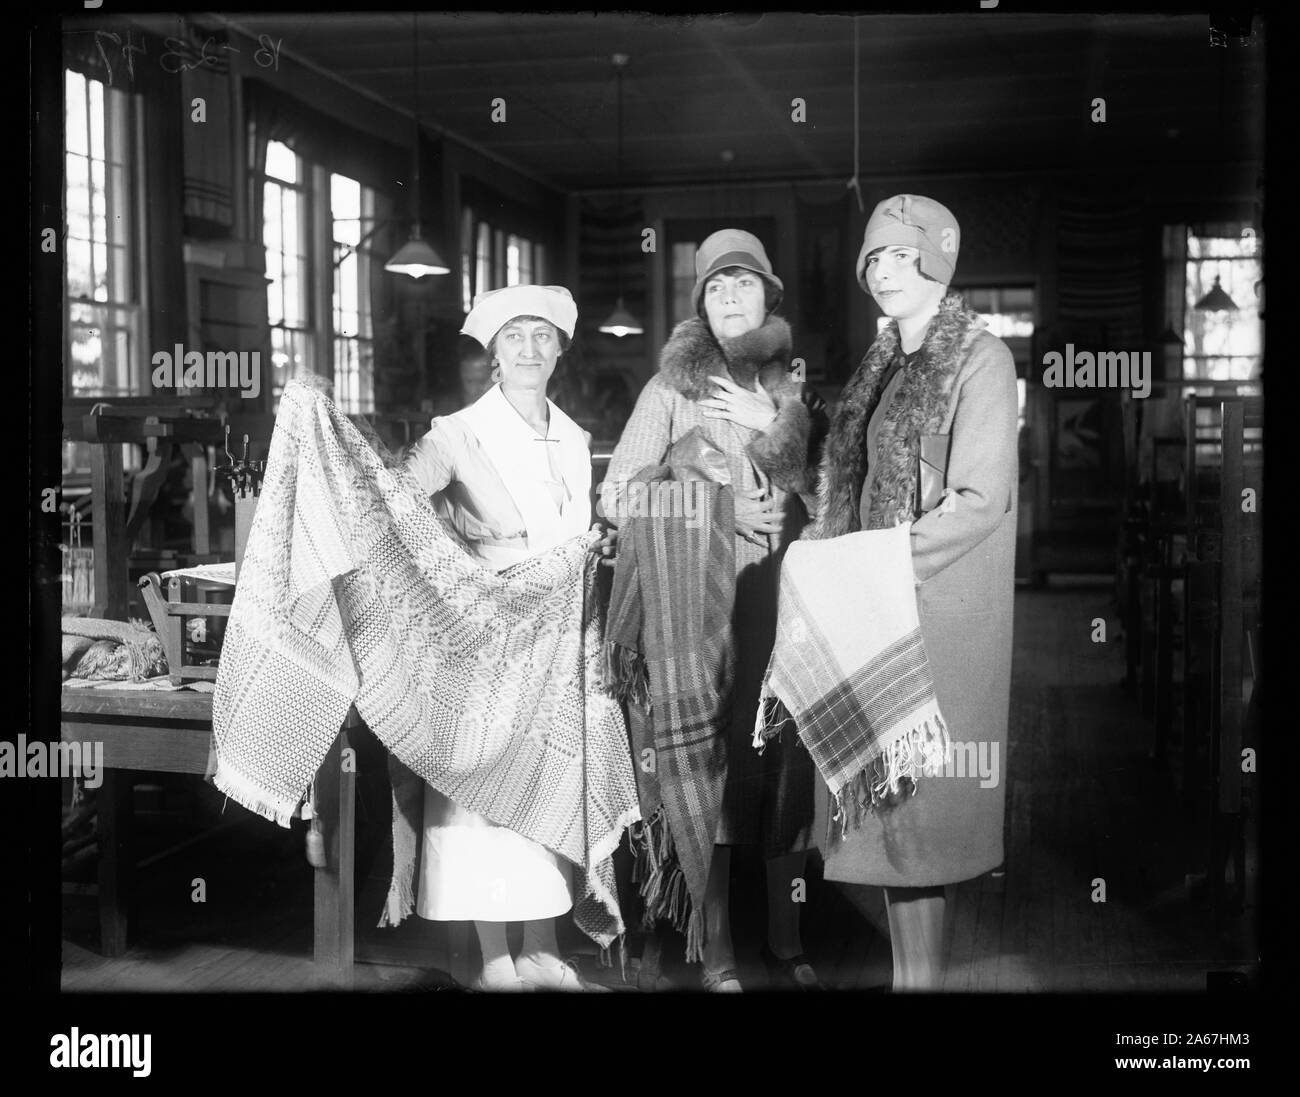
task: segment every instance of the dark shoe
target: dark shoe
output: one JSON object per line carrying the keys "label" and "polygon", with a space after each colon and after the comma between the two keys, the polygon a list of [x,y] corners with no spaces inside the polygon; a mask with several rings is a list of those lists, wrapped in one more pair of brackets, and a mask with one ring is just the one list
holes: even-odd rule
{"label": "dark shoe", "polygon": [[673,989],[673,981],[662,972],[662,940],[656,930],[647,936],[637,969],[636,984],[638,990],[654,992]]}
{"label": "dark shoe", "polygon": [[818,977],[807,956],[802,953],[788,959],[778,958],[766,944],[761,951],[761,955],[775,986],[784,989],[797,989],[807,991],[826,990]]}

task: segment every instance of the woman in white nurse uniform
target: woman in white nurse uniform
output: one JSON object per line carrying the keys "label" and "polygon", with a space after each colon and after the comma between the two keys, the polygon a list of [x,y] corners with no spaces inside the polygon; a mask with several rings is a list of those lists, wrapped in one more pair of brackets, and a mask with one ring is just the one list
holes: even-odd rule
{"label": "woman in white nurse uniform", "polygon": [[[569,290],[556,286],[513,286],[480,295],[461,330],[484,345],[497,383],[472,405],[452,415],[437,418],[406,458],[408,467],[473,554],[487,566],[499,571],[586,531],[591,525],[589,435],[545,396],[548,382],[574,331],[578,312]],[[540,845],[465,808],[426,785],[423,840],[416,911],[426,919],[474,921],[485,964],[477,985],[483,989],[584,989],[576,973],[559,959],[553,918],[572,909],[572,876],[567,862]],[[523,948],[513,959],[505,935],[508,922],[524,922]],[[606,557],[612,553],[612,537],[596,546]]]}

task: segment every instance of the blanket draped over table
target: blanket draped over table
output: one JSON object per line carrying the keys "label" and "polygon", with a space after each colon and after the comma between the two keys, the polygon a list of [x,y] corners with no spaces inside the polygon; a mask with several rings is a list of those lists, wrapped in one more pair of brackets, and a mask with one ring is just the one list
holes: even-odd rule
{"label": "blanket draped over table", "polygon": [[[627,496],[646,499],[645,514],[624,517],[606,635],[611,689],[629,704],[646,708],[652,729],[653,759],[637,759],[654,770],[661,802],[656,808],[641,804],[645,818],[639,855],[646,925],[664,918],[687,936],[686,960],[701,960],[704,941],[704,898],[727,773],[726,727],[730,712],[734,654],[730,640],[735,581],[733,496],[731,486],[698,477],[720,475],[716,470],[722,457],[692,432],[671,449],[664,465],[645,469],[636,476]],[[693,503],[693,515],[683,514],[686,494]]]}
{"label": "blanket draped over table", "polygon": [[[586,534],[497,574],[478,563],[455,540],[409,473],[377,451],[325,395],[294,381],[282,395],[267,466],[223,646],[213,707],[218,787],[247,807],[287,827],[351,706],[402,765],[451,799],[567,858],[581,874],[573,921],[599,944],[607,945],[623,932],[611,855],[639,811],[622,713],[604,690],[600,623],[595,603],[595,558],[587,551],[598,535]],[[395,872],[384,921],[396,922],[413,907],[409,858],[395,848]]]}
{"label": "blanket draped over table", "polygon": [[861,821],[864,811],[885,807],[916,791],[916,778],[942,774],[950,748],[920,631],[910,547],[910,522],[886,529],[863,531],[827,539],[796,542],[789,548],[781,570],[777,637],[765,680],[755,731],[755,746],[760,749],[791,718],[833,796],[843,828]]}

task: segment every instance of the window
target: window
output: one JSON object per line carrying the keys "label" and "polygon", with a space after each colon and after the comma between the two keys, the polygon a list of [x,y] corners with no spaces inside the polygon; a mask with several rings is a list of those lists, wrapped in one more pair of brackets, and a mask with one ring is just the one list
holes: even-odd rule
{"label": "window", "polygon": [[[1256,238],[1245,223],[1226,223],[1187,229],[1183,377],[1189,380],[1250,380],[1258,377],[1261,358],[1262,326],[1259,315],[1259,294],[1263,278]],[[1237,309],[1210,311],[1194,307],[1214,288],[1215,278]]]}
{"label": "window", "polygon": [[65,149],[67,240],[64,253],[66,296],[65,329],[66,394],[70,396],[128,396],[145,394],[148,382],[142,338],[144,277],[140,265],[144,251],[137,238],[142,197],[136,156],[136,113],[131,95],[69,69],[65,73]]}
{"label": "window", "polygon": [[475,257],[474,244],[475,235],[473,210],[467,207],[462,211],[461,232],[461,243],[462,311],[468,313],[472,307],[474,294],[473,290],[474,284]]}
{"label": "window", "polygon": [[[315,165],[281,142],[269,141],[263,180],[263,241],[266,249],[268,322],[270,327],[272,364],[271,391],[276,402],[288,381],[301,375],[326,372],[332,376],[335,402],[347,414],[374,412],[374,322],[371,286],[376,257],[371,246],[381,219],[376,214],[377,193],[353,179]],[[328,246],[331,264],[326,268],[319,252]],[[319,348],[329,347],[328,362]],[[329,287],[328,301],[320,296]]]}
{"label": "window", "polygon": [[368,413],[374,411],[374,348],[370,284],[374,257],[366,245],[373,236],[375,194],[357,181],[338,174],[330,174],[330,204],[333,229],[334,274],[332,303],[335,401],[345,413]]}
{"label": "window", "polygon": [[462,306],[465,312],[469,311],[476,296],[487,290],[509,286],[529,284],[543,284],[545,280],[545,251],[542,245],[523,236],[506,233],[484,220],[476,218],[472,208],[466,207],[462,214],[461,236]]}
{"label": "window", "polygon": [[271,390],[275,402],[289,380],[314,371],[315,358],[310,303],[311,270],[310,253],[310,192],[307,163],[283,143],[272,141],[267,145],[265,178],[263,184],[263,238],[266,250],[268,321],[270,326],[272,359]]}
{"label": "window", "polygon": [[476,230],[474,296],[493,287],[491,244],[491,230],[485,222],[479,222]]}

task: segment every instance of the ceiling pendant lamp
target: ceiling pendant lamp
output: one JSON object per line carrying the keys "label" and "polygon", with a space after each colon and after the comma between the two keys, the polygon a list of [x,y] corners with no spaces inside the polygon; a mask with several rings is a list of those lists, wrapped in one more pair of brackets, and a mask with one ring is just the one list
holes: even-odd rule
{"label": "ceiling pendant lamp", "polygon": [[1203,311],[1237,311],[1238,307],[1231,297],[1222,289],[1219,276],[1216,275],[1211,290],[1194,305],[1195,309]]}
{"label": "ceiling pendant lamp", "polygon": [[611,334],[620,337],[633,334],[642,334],[643,330],[639,321],[625,308],[623,296],[619,296],[615,310],[602,324],[599,330],[604,333]]}
{"label": "ceiling pendant lamp", "polygon": [[430,244],[422,238],[420,212],[420,184],[418,66],[418,16],[413,13],[412,64],[412,77],[413,99],[412,108],[413,130],[412,154],[413,158],[413,223],[410,238],[384,265],[385,270],[392,273],[405,274],[417,280],[427,275],[447,275],[450,269]]}
{"label": "ceiling pendant lamp", "polygon": [[[599,327],[599,331],[621,338],[628,335],[640,335],[644,331],[639,321],[626,309],[622,292],[622,265],[620,260],[617,269],[619,293],[615,310]],[[616,68],[617,82],[617,177],[620,189],[619,193],[620,207],[624,195],[621,189],[623,182],[623,99],[622,84],[623,68],[627,65],[629,58],[628,54],[616,53],[611,60]]]}

